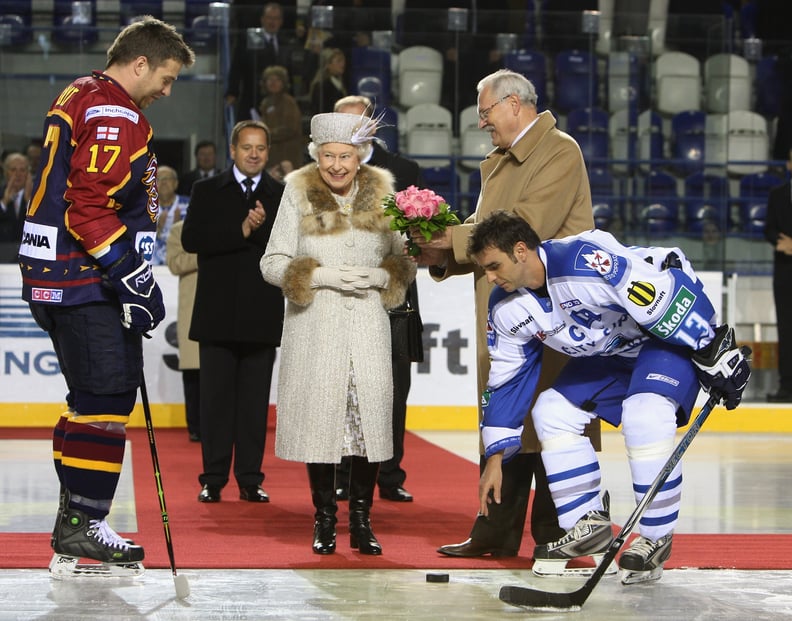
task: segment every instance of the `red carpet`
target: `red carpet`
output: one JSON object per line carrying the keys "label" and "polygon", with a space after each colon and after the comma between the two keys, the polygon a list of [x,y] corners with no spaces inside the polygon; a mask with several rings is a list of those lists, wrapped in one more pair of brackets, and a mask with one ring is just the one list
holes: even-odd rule
{"label": "red carpet", "polygon": [[[381,557],[366,557],[348,547],[346,503],[340,503],[337,553],[322,558],[311,552],[313,514],[304,464],[281,461],[272,455],[273,434],[269,437],[264,469],[267,477],[263,485],[273,502],[261,505],[238,501],[235,482],[226,486],[222,503],[209,505],[197,503],[200,447],[188,441],[184,429],[162,429],[155,434],[178,568],[398,568],[523,569],[529,567],[533,542],[527,533],[519,557],[510,559],[453,559],[435,553],[438,546],[463,540],[468,534],[477,506],[477,466],[408,433],[404,466],[409,475],[407,487],[415,496],[414,503],[394,503],[376,499],[371,521],[385,552]],[[676,534],[672,558],[665,567],[761,569],[792,569],[792,535],[710,535]],[[139,532],[130,534],[145,547],[147,568],[168,568],[168,561],[145,429],[130,429]],[[0,533],[0,568],[45,568],[51,556],[48,534]],[[49,438],[49,429],[1,429],[2,438]]]}

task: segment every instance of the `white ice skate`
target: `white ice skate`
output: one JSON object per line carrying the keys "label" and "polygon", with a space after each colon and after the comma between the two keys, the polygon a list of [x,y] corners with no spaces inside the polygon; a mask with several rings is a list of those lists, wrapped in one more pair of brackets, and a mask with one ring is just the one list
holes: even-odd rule
{"label": "white ice skate", "polygon": [[[86,576],[119,577],[133,577],[141,575],[144,571],[143,564],[144,552],[142,547],[132,544],[118,535],[107,523],[104,519],[92,519],[82,511],[71,508],[63,509],[62,517],[55,530],[53,541],[54,555],[48,567],[52,576],[59,579]],[[91,562],[79,562],[84,558]]]}
{"label": "white ice skate", "polygon": [[86,559],[87,562],[81,562],[80,558],[55,553],[52,558],[49,565],[50,574],[54,579],[63,580],[85,577],[93,577],[132,578],[143,575],[145,569],[141,562],[129,563],[103,563]]}
{"label": "white ice skate", "polygon": [[626,551],[622,554],[619,560],[620,576],[621,582],[626,585],[659,580],[662,575],[664,562],[670,557],[673,533],[669,533],[654,542],[642,536],[637,537]]}
{"label": "white ice skate", "polygon": [[[535,575],[543,577],[554,576],[590,576],[601,562],[613,539],[611,523],[609,516],[609,496],[607,492],[603,495],[603,511],[590,511],[578,521],[572,529],[562,538],[554,542],[537,545],[534,551],[534,564],[532,570]],[[594,562],[594,566],[576,567],[567,567],[570,560],[589,556]],[[605,574],[616,574],[616,568],[612,563],[606,570]]]}

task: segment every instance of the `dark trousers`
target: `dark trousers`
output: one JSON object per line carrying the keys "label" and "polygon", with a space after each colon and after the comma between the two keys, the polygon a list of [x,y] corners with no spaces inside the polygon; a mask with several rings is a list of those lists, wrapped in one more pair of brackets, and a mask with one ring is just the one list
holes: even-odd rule
{"label": "dark trousers", "polygon": [[[535,478],[535,494],[531,509],[531,533],[536,543],[545,543],[556,540],[564,535],[565,531],[558,526],[556,510],[551,497],[546,475],[540,453],[527,453],[518,455],[502,466],[501,504],[489,504],[489,517],[478,516],[469,536],[482,545],[497,547],[503,550],[515,552],[519,551],[522,539],[532,481]],[[481,458],[481,470],[483,471],[485,460]]]}
{"label": "dark trousers", "polygon": [[194,434],[200,436],[200,369],[184,369],[182,372],[182,379],[185,404],[186,423],[189,434]]}
{"label": "dark trousers", "polygon": [[778,368],[780,384],[779,388],[783,390],[792,391],[792,263],[781,263],[776,261],[774,265],[773,280],[773,288],[777,320],[778,342]]}
{"label": "dark trousers", "polygon": [[204,472],[199,477],[200,484],[222,487],[228,482],[232,459],[234,476],[240,487],[259,485],[265,479],[261,467],[265,445],[271,380],[276,351],[274,346],[240,343],[208,344],[200,343],[200,421]]}
{"label": "dark trousers", "polygon": [[[382,488],[402,487],[406,479],[406,473],[400,465],[404,455],[404,443],[407,407],[407,400],[411,384],[411,361],[407,359],[394,359],[392,363],[393,387],[392,424],[393,434],[393,458],[381,463],[377,480],[377,484]],[[340,464],[336,466],[336,487],[348,489],[350,473],[349,458],[345,457]]]}

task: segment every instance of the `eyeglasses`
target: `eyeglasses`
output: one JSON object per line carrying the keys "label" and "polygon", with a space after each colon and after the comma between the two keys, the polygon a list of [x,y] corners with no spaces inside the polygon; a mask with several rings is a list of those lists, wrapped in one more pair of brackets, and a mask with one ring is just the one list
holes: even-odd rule
{"label": "eyeglasses", "polygon": [[487,121],[491,110],[501,103],[513,95],[507,94],[498,100],[488,107],[478,112],[478,116],[481,121]]}

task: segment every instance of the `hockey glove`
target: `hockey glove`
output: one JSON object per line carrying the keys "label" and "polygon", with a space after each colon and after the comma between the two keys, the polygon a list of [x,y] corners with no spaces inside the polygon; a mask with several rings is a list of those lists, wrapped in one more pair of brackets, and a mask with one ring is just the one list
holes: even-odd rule
{"label": "hockey glove", "polygon": [[106,269],[106,277],[117,293],[122,310],[121,321],[124,327],[136,333],[144,333],[155,328],[165,318],[165,311],[161,291],[154,278],[151,266],[133,249],[129,249],[123,256]]}
{"label": "hockey glove", "polygon": [[747,347],[738,348],[736,344],[734,330],[725,324],[716,328],[714,337],[708,346],[695,352],[691,358],[696,367],[699,380],[705,391],[721,396],[727,410],[735,409],[739,404],[751,373],[748,358],[752,351]]}

